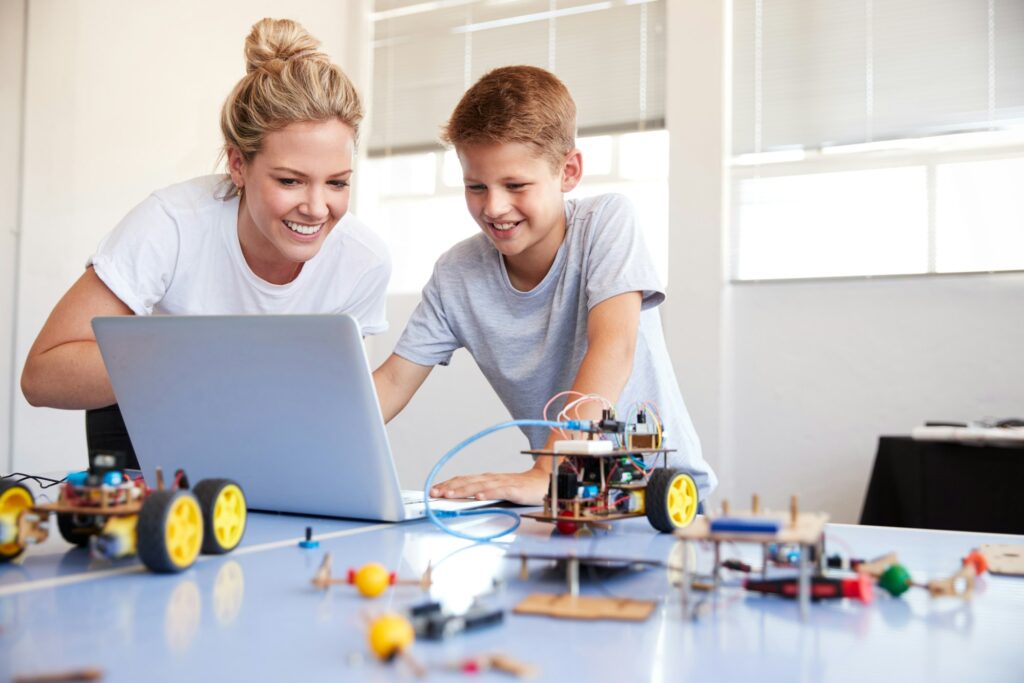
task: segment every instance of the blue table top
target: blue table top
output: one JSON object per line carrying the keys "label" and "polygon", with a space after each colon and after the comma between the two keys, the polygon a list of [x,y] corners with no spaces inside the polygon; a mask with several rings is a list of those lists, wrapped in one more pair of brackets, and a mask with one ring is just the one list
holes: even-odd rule
{"label": "blue table top", "polygon": [[[513,536],[478,546],[447,535],[424,520],[394,525],[252,513],[243,544],[230,555],[200,558],[194,567],[178,575],[151,575],[134,559],[113,563],[91,559],[87,550],[71,548],[54,533],[46,543],[29,549],[17,563],[0,565],[0,681],[17,675],[92,667],[104,669],[104,681],[267,681],[408,680],[414,677],[406,663],[381,664],[370,655],[366,635],[367,618],[390,610],[402,611],[433,598],[458,611],[478,597],[484,604],[507,609],[503,623],[437,642],[418,640],[411,651],[436,680],[466,680],[466,675],[442,669],[445,664],[497,651],[538,667],[540,680],[737,680],[745,678],[775,681],[1003,681],[1024,679],[1024,577],[981,576],[973,601],[934,599],[918,588],[897,599],[878,591],[872,605],[847,600],[812,604],[808,621],[801,621],[797,603],[728,586],[707,602],[698,621],[683,620],[679,593],[666,569],[637,570],[598,579],[582,568],[580,593],[655,600],[657,609],[645,622],[573,621],[512,614],[510,609],[530,592],[565,592],[565,579],[549,562],[532,561],[529,579],[520,579],[518,562],[504,557],[511,552],[595,555],[678,561],[683,548],[672,536],[655,533],[644,520],[626,520],[586,537],[555,535],[550,525],[527,519]],[[832,525],[827,528],[827,552],[869,558],[894,550],[919,581],[948,576],[958,568],[962,556],[981,543],[1024,543],[1024,537]],[[396,586],[374,601],[362,597],[349,585],[318,592],[309,583],[326,552],[332,553],[335,575],[374,560],[408,578],[418,578],[431,563],[434,583],[428,595],[411,586]],[[759,546],[725,545],[723,554],[760,564]],[[473,533],[500,528],[507,520],[479,518],[455,522]],[[319,548],[299,548],[306,525],[312,526]],[[695,547],[698,570],[710,568],[710,549]],[[510,680],[506,675],[490,673],[475,679]],[[740,576],[725,572],[726,584],[738,582]]]}

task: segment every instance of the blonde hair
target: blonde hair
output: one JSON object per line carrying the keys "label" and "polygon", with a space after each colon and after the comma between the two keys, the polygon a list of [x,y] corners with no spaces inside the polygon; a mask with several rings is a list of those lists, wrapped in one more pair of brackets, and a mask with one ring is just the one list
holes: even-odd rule
{"label": "blonde hair", "polygon": [[566,155],[575,148],[576,106],[566,86],[553,74],[541,68],[529,66],[509,66],[495,69],[487,73],[464,94],[442,131],[441,141],[452,146],[516,142],[532,146],[557,169],[565,160]]}
{"label": "blonde hair", "polygon": [[360,98],[349,78],[319,49],[320,43],[297,22],[287,19],[264,18],[254,24],[245,42],[246,74],[236,85],[225,101],[221,115],[221,128],[224,138],[225,149],[236,148],[246,160],[251,160],[261,149],[265,135],[295,122],[339,120],[351,127],[356,135],[363,113]]}

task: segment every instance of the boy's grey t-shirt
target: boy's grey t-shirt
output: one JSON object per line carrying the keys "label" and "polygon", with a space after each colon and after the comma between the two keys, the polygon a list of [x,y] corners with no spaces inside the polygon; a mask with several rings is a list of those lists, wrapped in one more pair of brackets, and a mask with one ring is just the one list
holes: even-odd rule
{"label": "boy's grey t-shirt", "polygon": [[[692,474],[704,500],[714,488],[718,480],[702,457],[698,438],[685,406],[667,350],[657,307],[665,298],[640,232],[631,203],[621,195],[610,194],[566,201],[566,236],[546,277],[533,289],[525,293],[512,287],[501,255],[482,232],[454,246],[439,259],[394,353],[419,365],[447,365],[454,351],[463,346],[470,352],[488,381],[515,419],[540,419],[544,405],[553,395],[571,388],[587,346],[587,320],[590,309],[607,299],[627,292],[642,291],[642,310],[632,373],[617,402],[616,413],[625,420],[635,401],[654,402],[664,423],[664,447],[677,449],[668,462]],[[543,428],[523,428],[532,448],[544,447],[550,431]]]}

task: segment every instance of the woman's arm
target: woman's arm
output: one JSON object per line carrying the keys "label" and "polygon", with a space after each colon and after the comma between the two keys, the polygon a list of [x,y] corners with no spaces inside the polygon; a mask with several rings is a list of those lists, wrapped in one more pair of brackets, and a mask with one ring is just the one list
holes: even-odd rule
{"label": "woman's arm", "polygon": [[92,318],[99,316],[132,315],[132,310],[113,294],[94,272],[90,266],[57,304],[44,325],[28,354],[21,379],[21,388],[30,405],[69,409],[89,409],[112,405],[116,400],[91,325]]}

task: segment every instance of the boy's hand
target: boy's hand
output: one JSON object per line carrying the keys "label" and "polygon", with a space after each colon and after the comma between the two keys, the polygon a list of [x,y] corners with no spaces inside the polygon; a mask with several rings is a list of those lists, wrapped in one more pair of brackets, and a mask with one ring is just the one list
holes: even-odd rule
{"label": "boy's hand", "polygon": [[444,498],[474,498],[479,500],[500,499],[523,505],[541,505],[545,494],[550,486],[550,475],[546,469],[535,466],[526,472],[518,473],[489,473],[459,476],[435,485],[430,491],[431,497]]}

